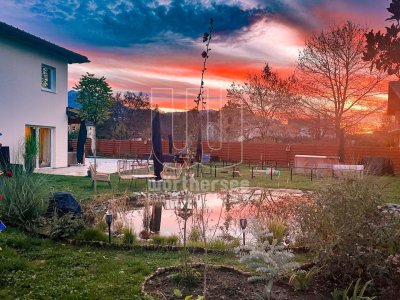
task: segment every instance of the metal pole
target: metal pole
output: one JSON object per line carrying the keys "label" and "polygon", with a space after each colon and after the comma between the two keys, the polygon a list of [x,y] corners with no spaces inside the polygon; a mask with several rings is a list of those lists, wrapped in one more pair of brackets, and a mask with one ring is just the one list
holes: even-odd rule
{"label": "metal pole", "polygon": [[217,167],[215,164],[214,169],[214,175],[216,179],[217,176]]}
{"label": "metal pole", "polygon": [[251,175],[252,173],[252,178],[254,178],[254,167],[251,167],[252,172]]}
{"label": "metal pole", "polygon": [[311,167],[311,181],[313,181],[313,169]]}
{"label": "metal pole", "polygon": [[293,178],[293,169],[291,166],[290,171],[290,179],[292,182]]}
{"label": "metal pole", "polygon": [[245,245],[245,232],[243,230],[243,245]]}
{"label": "metal pole", "polygon": [[270,167],[270,179],[273,180],[273,173],[272,164]]}
{"label": "metal pole", "polygon": [[108,225],[109,240],[109,243],[111,243],[111,225]]}

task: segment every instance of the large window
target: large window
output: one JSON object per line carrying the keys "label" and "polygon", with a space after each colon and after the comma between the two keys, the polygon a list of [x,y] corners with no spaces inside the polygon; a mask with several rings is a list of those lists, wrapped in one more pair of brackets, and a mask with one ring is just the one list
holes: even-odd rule
{"label": "large window", "polygon": [[41,84],[42,90],[54,92],[56,91],[56,69],[53,67],[46,65],[42,64],[41,71]]}

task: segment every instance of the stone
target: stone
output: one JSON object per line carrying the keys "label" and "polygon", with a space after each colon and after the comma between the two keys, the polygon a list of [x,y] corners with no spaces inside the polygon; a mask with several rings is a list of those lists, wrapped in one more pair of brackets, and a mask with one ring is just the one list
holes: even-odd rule
{"label": "stone", "polygon": [[81,206],[73,196],[71,193],[65,192],[56,192],[50,200],[49,206],[47,212],[48,214],[52,214],[56,211],[59,215],[64,215],[69,213],[80,216],[82,213]]}

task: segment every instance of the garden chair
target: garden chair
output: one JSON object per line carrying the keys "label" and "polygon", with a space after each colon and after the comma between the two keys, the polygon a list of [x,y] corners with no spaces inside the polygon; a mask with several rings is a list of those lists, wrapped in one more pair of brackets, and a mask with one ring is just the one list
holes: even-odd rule
{"label": "garden chair", "polygon": [[119,182],[121,182],[121,180],[131,180],[131,185],[133,180],[132,167],[132,163],[127,161],[128,160],[118,160],[117,163],[117,170],[119,178]]}
{"label": "garden chair", "polygon": [[94,166],[90,163],[89,162],[90,177],[91,175],[92,182],[92,186],[94,185],[94,181],[99,182],[107,182],[111,189],[111,179],[110,174],[104,173],[102,173],[95,171]]}

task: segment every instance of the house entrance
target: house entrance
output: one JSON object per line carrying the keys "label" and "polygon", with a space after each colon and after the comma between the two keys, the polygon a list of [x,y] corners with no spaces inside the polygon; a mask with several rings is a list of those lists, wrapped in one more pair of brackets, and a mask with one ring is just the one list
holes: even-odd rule
{"label": "house entrance", "polygon": [[53,133],[53,129],[49,127],[30,126],[26,126],[26,134],[25,157],[25,162],[30,161],[34,168],[41,168],[52,167],[52,157],[53,139],[52,137]]}

